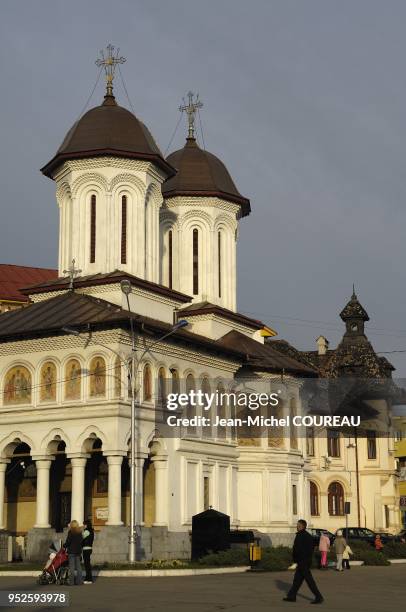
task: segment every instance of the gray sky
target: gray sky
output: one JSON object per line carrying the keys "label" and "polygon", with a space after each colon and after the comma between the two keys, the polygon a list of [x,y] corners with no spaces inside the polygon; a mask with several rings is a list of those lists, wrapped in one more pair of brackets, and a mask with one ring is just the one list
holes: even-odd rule
{"label": "gray sky", "polygon": [[[57,266],[58,219],[53,182],[39,174],[39,168],[52,157],[69,127],[76,120],[91,91],[98,73],[94,63],[100,49],[110,42],[120,48],[127,61],[122,70],[135,112],[148,126],[164,151],[177,124],[180,99],[190,88],[199,92],[204,104],[202,116],[206,148],[224,160],[242,194],[251,199],[252,215],[242,221],[239,245],[239,310],[263,320],[300,348],[313,349],[315,338],[323,332],[335,347],[344,329],[337,315],[350,296],[353,281],[360,299],[371,317],[367,332],[377,351],[406,350],[405,228],[406,224],[405,122],[406,106],[406,3],[400,0],[188,0],[1,1],[0,42],[0,72],[1,76],[0,153],[1,208],[0,262],[44,266]],[[401,375],[406,376],[406,354],[389,355]],[[115,93],[122,106],[129,106],[118,78]],[[170,150],[182,146],[186,127],[182,125]],[[100,104],[104,90],[101,82],[89,106]]]}

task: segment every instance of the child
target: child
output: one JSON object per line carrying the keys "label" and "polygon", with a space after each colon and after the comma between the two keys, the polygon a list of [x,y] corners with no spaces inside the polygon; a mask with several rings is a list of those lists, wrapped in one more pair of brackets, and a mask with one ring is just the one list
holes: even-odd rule
{"label": "child", "polygon": [[343,553],[343,569],[351,569],[350,566],[349,559],[350,561],[350,555],[352,555],[354,554],[349,545],[347,543],[347,545]]}
{"label": "child", "polygon": [[379,534],[376,534],[374,545],[375,545],[375,549],[379,552],[381,552],[383,548],[383,543]]}

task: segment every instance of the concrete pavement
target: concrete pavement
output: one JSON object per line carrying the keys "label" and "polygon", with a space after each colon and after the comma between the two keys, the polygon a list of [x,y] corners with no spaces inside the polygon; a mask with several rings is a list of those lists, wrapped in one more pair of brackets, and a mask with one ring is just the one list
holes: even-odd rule
{"label": "concrete pavement", "polygon": [[[124,612],[133,610],[139,612],[210,612],[214,611],[247,612],[276,612],[290,610],[304,611],[314,609],[310,604],[312,597],[304,584],[296,603],[284,603],[282,599],[289,587],[293,577],[293,572],[258,573],[152,578],[99,578],[93,585],[77,587],[59,587],[59,589],[70,593],[71,603],[70,609],[76,612]],[[406,567],[401,565],[389,567],[358,567],[346,572],[339,573],[332,570],[327,572],[313,571],[319,587],[325,598],[325,604],[316,608],[328,611],[363,612],[391,612],[403,609],[406,592]],[[11,578],[1,577],[0,590],[58,591],[57,587],[40,587],[30,578]],[[64,610],[60,608],[41,606],[39,610]],[[1,606],[0,610],[12,610]]]}

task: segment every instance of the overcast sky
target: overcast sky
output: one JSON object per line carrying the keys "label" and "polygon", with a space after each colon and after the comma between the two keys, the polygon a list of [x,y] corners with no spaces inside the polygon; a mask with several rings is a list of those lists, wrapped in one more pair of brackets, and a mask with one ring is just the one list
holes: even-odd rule
{"label": "overcast sky", "polygon": [[[96,80],[98,51],[109,42],[119,47],[128,61],[121,67],[135,112],[148,126],[162,149],[166,149],[178,119],[179,100],[190,89],[199,92],[205,108],[201,111],[206,148],[224,160],[241,193],[251,199],[252,215],[242,220],[238,252],[238,310],[262,319],[299,348],[312,349],[320,332],[335,346],[344,331],[338,314],[350,296],[354,281],[359,298],[371,317],[367,332],[377,351],[406,350],[405,230],[406,226],[405,118],[406,114],[406,3],[401,0],[162,0],[66,0],[38,1],[2,0],[0,27],[1,112],[0,117],[0,167],[1,205],[0,262],[50,267],[57,266],[58,217],[53,182],[40,175],[39,168],[52,157],[68,129],[79,116]],[[397,375],[406,376],[406,352],[388,356],[398,368]],[[170,149],[182,147],[186,128],[182,124]],[[118,78],[115,91],[120,105],[129,106]],[[89,105],[96,106],[102,101],[103,85],[101,81]]]}

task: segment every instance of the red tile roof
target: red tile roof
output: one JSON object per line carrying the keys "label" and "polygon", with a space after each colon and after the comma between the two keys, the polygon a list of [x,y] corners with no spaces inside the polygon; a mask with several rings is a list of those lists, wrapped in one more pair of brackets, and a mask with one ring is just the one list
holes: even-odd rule
{"label": "red tile roof", "polygon": [[53,269],[40,268],[7,264],[0,264],[0,300],[4,300],[24,302],[28,302],[29,298],[18,291],[23,287],[32,284],[55,279],[58,275],[57,270]]}

